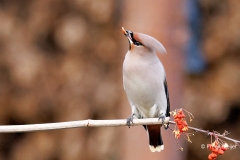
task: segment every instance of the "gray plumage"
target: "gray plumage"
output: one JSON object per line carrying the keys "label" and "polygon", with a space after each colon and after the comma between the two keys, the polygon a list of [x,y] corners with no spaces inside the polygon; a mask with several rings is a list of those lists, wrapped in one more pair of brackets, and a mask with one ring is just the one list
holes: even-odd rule
{"label": "gray plumage", "polygon": [[[123,28],[121,29],[129,41],[129,50],[126,54],[123,65],[123,82],[125,91],[132,110],[132,114],[129,120],[131,121],[131,118],[154,118],[159,117],[164,118],[165,116],[169,117],[169,113],[170,107],[168,93],[165,71],[163,65],[157,56],[157,53],[166,53],[166,51],[162,44],[154,38],[150,36],[140,33],[127,31]],[[161,125],[149,125],[144,127],[148,133],[149,138],[150,148],[152,152],[158,151],[159,152],[164,149],[163,143],[160,130]]]}

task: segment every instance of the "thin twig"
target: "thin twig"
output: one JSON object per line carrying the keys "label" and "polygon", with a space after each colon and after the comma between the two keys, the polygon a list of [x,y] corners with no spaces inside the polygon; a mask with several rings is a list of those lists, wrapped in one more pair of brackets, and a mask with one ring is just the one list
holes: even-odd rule
{"label": "thin twig", "polygon": [[[216,132],[211,132],[204,130],[189,126],[188,127],[188,128],[195,131],[196,132],[200,132],[205,134],[209,136],[212,135],[225,139],[233,142],[238,145],[240,145],[240,141],[238,140],[233,139],[228,137],[223,134],[223,135],[215,133]],[[175,124],[175,122],[171,121],[168,122],[171,124]]]}

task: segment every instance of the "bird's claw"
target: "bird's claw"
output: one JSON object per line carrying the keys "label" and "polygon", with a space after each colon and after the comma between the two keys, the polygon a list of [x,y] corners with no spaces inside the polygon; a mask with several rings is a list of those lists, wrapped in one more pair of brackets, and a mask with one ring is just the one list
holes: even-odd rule
{"label": "bird's claw", "polygon": [[165,120],[166,116],[164,115],[160,115],[158,120],[162,119],[162,124]]}
{"label": "bird's claw", "polygon": [[[158,120],[160,120],[161,118],[162,122],[163,123],[164,123],[166,116],[161,114],[162,115],[160,115]],[[165,130],[166,128],[166,131],[169,127],[169,122],[164,124],[163,125]]]}
{"label": "bird's claw", "polygon": [[133,124],[133,118],[134,114],[131,114],[130,117],[127,118],[127,125],[130,129],[131,123]]}
{"label": "bird's claw", "polygon": [[163,125],[165,130],[167,130],[169,127],[169,123],[170,122],[166,123]]}

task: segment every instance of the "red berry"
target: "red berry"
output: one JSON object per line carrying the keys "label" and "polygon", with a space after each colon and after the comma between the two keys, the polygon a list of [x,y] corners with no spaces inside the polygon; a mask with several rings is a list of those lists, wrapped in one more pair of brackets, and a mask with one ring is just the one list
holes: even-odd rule
{"label": "red berry", "polygon": [[182,124],[182,120],[177,119],[173,120],[175,121],[177,125],[178,125]]}
{"label": "red berry", "polygon": [[219,148],[218,153],[220,155],[224,154],[224,152],[221,148],[220,150]]}
{"label": "red berry", "polygon": [[210,155],[209,153],[208,160],[213,160],[213,159]]}
{"label": "red berry", "polygon": [[183,114],[177,114],[178,118],[185,118],[185,115]]}
{"label": "red berry", "polygon": [[187,122],[185,121],[183,121],[183,125],[188,126]]}
{"label": "red berry", "polygon": [[210,155],[212,158],[216,158],[217,156],[217,154],[212,152]]}
{"label": "red berry", "polygon": [[182,125],[178,125],[178,128],[181,129],[185,126]]}
{"label": "red berry", "polygon": [[226,149],[223,145],[221,148],[221,150],[226,151],[227,149],[227,147]]}
{"label": "red berry", "polygon": [[222,150],[225,151],[228,149],[228,144],[226,143],[224,143],[221,147]]}
{"label": "red berry", "polygon": [[215,160],[217,156],[216,154],[212,153],[210,155],[209,153],[208,160]]}
{"label": "red berry", "polygon": [[208,146],[207,146],[209,150],[212,150],[212,144],[208,144]]}
{"label": "red berry", "polygon": [[213,146],[211,150],[213,151],[211,152],[218,153],[218,148],[214,146]]}

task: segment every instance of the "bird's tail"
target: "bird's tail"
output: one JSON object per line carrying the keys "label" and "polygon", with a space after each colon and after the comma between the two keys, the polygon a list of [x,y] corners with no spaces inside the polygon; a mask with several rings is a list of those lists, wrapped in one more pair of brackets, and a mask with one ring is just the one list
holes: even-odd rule
{"label": "bird's tail", "polygon": [[164,148],[164,147],[161,134],[161,125],[147,125],[145,128],[148,134],[149,140],[149,144],[150,150],[153,152],[157,152],[155,151],[159,152],[163,150]]}

